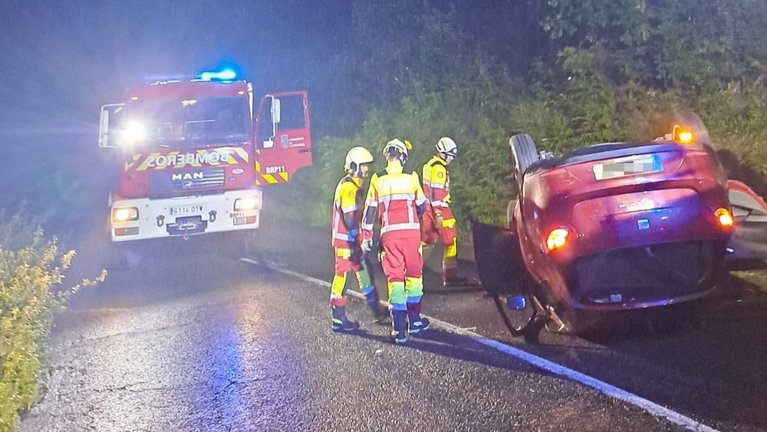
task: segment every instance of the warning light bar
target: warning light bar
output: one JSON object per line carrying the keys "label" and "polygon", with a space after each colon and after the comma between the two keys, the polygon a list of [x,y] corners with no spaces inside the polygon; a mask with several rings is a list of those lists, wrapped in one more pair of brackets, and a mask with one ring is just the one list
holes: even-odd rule
{"label": "warning light bar", "polygon": [[694,135],[691,129],[687,128],[677,125],[675,125],[673,129],[672,135],[672,139],[676,142],[682,144],[688,144],[692,143],[694,139]]}
{"label": "warning light bar", "polygon": [[237,75],[235,71],[231,69],[225,69],[220,71],[208,71],[202,72],[198,74],[198,78],[204,81],[231,81],[236,79]]}

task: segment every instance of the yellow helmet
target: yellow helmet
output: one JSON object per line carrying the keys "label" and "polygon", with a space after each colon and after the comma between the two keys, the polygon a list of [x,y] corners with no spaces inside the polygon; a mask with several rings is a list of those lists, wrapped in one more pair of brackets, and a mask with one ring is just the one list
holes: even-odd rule
{"label": "yellow helmet", "polygon": [[354,147],[347,152],[344,167],[345,171],[352,173],[354,175],[359,175],[359,169],[362,164],[372,163],[374,159],[372,153],[364,147],[359,147]]}

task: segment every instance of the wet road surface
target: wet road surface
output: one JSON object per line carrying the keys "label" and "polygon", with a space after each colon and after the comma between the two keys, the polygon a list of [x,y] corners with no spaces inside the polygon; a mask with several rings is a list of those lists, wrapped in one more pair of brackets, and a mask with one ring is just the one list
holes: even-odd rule
{"label": "wet road surface", "polygon": [[[338,335],[330,332],[326,290],[316,285],[238,261],[201,254],[188,254],[179,262],[156,257],[136,271],[114,271],[105,285],[81,294],[59,320],[51,343],[45,397],[25,416],[20,431],[252,430],[256,431],[319,430],[679,430],[675,426],[583,386],[551,375],[459,336],[436,329],[405,347],[391,345],[386,339],[387,328],[363,320],[363,332]],[[364,305],[355,299],[351,302],[350,313],[365,319]]]}

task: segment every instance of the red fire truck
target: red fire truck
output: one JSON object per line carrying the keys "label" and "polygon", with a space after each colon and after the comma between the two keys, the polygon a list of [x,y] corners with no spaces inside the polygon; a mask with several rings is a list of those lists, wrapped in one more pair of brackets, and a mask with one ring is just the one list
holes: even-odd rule
{"label": "red fire truck", "polygon": [[101,110],[99,147],[117,149],[120,153],[119,183],[110,194],[111,238],[114,243],[176,236],[186,238],[193,235],[255,229],[259,227],[262,204],[262,185],[287,183],[296,171],[312,164],[308,98],[306,90],[262,95],[255,106],[252,83],[237,79],[231,70],[198,74],[196,79],[160,81],[137,86],[129,90],[123,103],[104,105]]}

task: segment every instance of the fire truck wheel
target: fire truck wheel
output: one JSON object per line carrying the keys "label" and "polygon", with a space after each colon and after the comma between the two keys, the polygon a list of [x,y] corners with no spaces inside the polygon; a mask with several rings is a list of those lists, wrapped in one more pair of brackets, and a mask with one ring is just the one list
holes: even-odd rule
{"label": "fire truck wheel", "polygon": [[247,258],[255,253],[255,231],[235,231],[237,232],[221,233],[215,239],[211,239],[213,243],[215,252],[219,255],[227,258],[236,259]]}
{"label": "fire truck wheel", "polygon": [[124,262],[126,267],[130,270],[135,270],[139,268],[143,261],[143,255],[142,251],[138,245],[130,244],[120,244],[119,247],[120,253]]}

